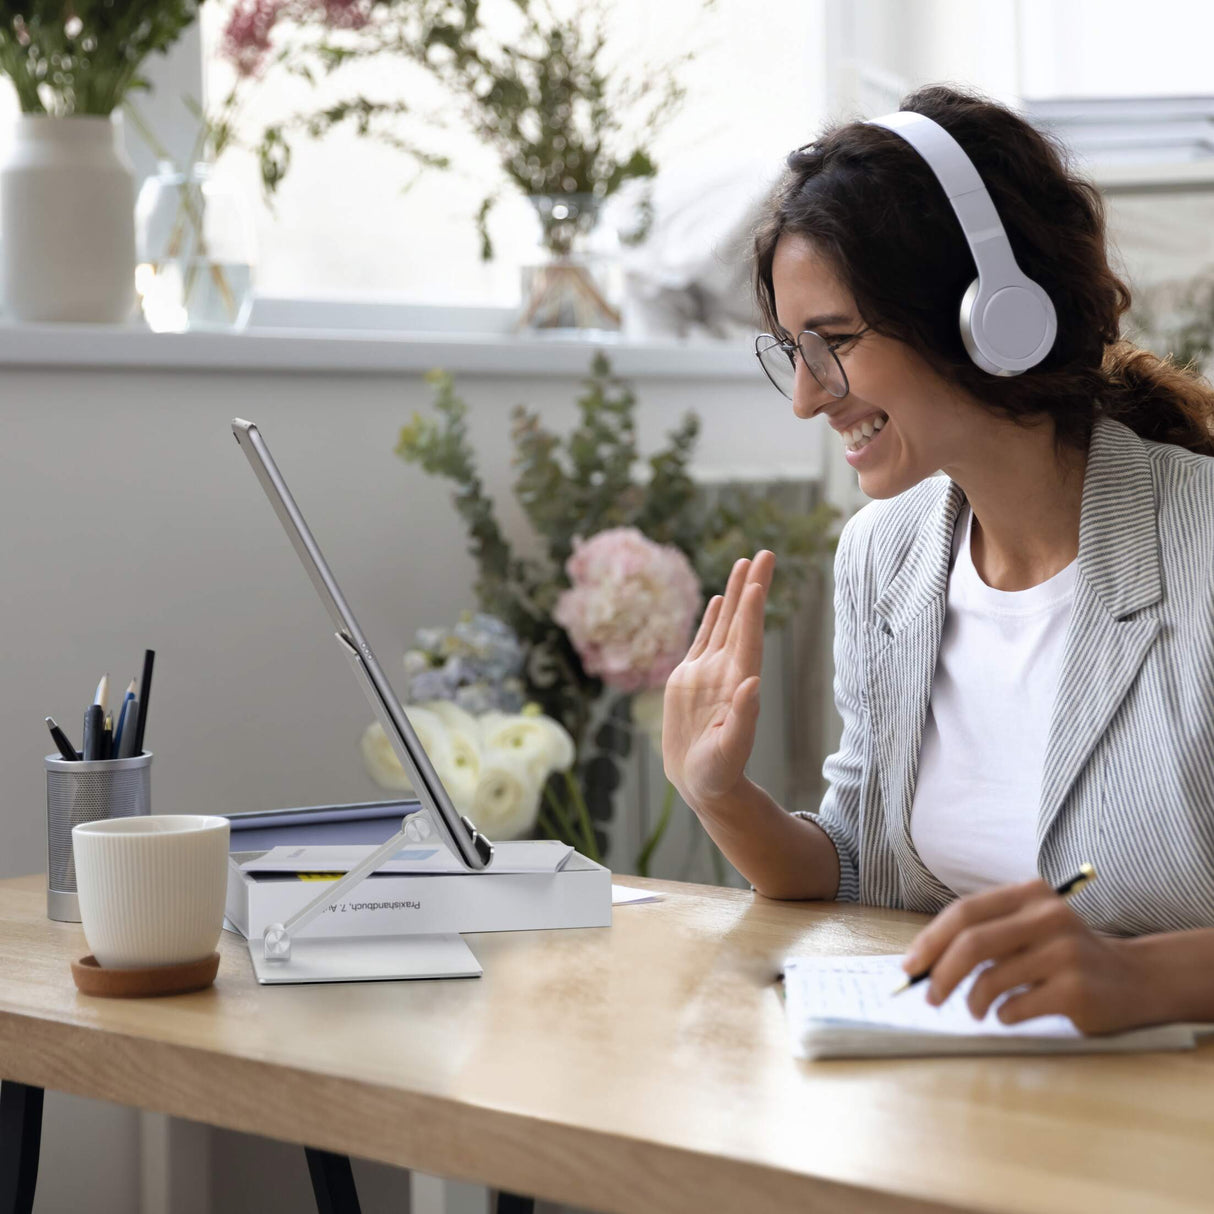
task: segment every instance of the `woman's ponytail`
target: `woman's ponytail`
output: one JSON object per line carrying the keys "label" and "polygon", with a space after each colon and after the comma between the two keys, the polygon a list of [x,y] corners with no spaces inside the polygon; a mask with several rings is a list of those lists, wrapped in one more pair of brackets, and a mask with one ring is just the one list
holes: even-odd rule
{"label": "woman's ponytail", "polygon": [[1177,366],[1170,358],[1162,358],[1151,352],[1121,340],[1106,349],[1102,371],[1107,387],[1104,397],[1105,412],[1148,440],[1174,444],[1202,454],[1214,456],[1214,392],[1209,383],[1188,369]]}

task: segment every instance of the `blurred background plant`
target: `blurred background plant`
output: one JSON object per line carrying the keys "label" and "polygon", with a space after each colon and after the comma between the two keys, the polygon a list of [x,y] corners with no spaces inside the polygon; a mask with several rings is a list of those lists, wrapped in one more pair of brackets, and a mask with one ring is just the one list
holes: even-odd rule
{"label": "blurred background plant", "polygon": [[1208,374],[1214,349],[1214,267],[1206,267],[1194,276],[1181,280],[1168,280],[1135,291],[1130,321],[1134,339],[1147,345],[1160,355],[1170,355],[1180,366],[1191,366],[1201,374]]}
{"label": "blurred background plant", "polygon": [[81,115],[108,116],[130,92],[148,87],[139,69],[150,53],[167,51],[196,19],[201,0],[74,0],[26,0],[0,3],[0,72],[13,82],[22,113],[66,117]]}
{"label": "blurred background plant", "polygon": [[[403,460],[454,483],[453,501],[468,530],[479,608],[508,626],[526,651],[521,674],[527,698],[568,731],[577,757],[567,774],[550,778],[543,794],[561,837],[586,849],[585,830],[565,831],[587,816],[594,822],[592,858],[600,858],[607,848],[621,761],[630,756],[635,728],[660,739],[661,695],[667,676],[684,654],[704,601],[723,590],[733,562],[766,546],[781,556],[769,598],[766,627],[780,626],[794,610],[810,567],[834,550],[829,533],[839,511],[824,503],[807,514],[796,514],[740,488],[706,506],[690,471],[700,421],[689,412],[640,472],[635,423],[636,395],[599,352],[577,403],[578,422],[564,439],[542,425],[538,413],[518,404],[511,416],[515,497],[543,546],[540,557],[520,557],[500,529],[492,501],[484,490],[467,430],[467,410],[450,374],[437,369],[426,376],[436,391],[433,416],[415,415],[401,430],[396,450]],[[659,822],[635,861],[642,872],[673,811],[674,791],[668,784]]]}
{"label": "blurred background plant", "polygon": [[[676,113],[686,95],[675,74],[693,55],[688,50],[661,63],[633,64],[626,72],[610,54],[605,28],[609,7],[582,1],[571,11],[558,13],[548,0],[239,0],[224,29],[222,51],[236,72],[232,90],[213,120],[217,148],[232,141],[240,92],[270,70],[281,70],[313,84],[368,59],[392,59],[415,66],[441,85],[447,102],[429,110],[415,108],[405,96],[374,97],[363,92],[267,123],[253,142],[266,192],[272,195],[288,172],[293,142],[300,137],[317,138],[343,123],[400,151],[418,169],[451,167],[448,155],[417,140],[413,118],[430,131],[449,129],[457,120],[495,154],[506,180],[529,198],[577,195],[584,203],[575,209],[536,206],[546,248],[557,254],[568,253],[576,236],[596,224],[600,205],[628,182],[652,178],[658,168],[651,149],[654,137]],[[487,193],[476,216],[483,260],[494,256],[487,220],[500,194]],[[652,219],[651,200],[644,192],[636,198],[636,218],[624,239],[642,240]]]}

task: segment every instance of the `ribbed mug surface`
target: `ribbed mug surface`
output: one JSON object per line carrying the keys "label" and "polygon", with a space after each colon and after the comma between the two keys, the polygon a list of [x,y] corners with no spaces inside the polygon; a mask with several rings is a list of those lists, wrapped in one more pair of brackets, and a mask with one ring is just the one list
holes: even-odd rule
{"label": "ribbed mug surface", "polygon": [[184,963],[205,957],[214,952],[222,929],[226,890],[230,825],[226,818],[206,815],[153,815],[99,821],[73,827],[72,834],[81,920],[90,951],[104,968],[129,968]]}

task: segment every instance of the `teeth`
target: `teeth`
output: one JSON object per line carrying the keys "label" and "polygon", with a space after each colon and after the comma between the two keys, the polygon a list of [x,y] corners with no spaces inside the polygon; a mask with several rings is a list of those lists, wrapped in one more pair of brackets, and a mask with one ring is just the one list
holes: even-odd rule
{"label": "teeth", "polygon": [[840,433],[846,450],[853,451],[858,451],[868,444],[883,427],[888,419],[883,415],[876,415],[866,419],[852,430]]}

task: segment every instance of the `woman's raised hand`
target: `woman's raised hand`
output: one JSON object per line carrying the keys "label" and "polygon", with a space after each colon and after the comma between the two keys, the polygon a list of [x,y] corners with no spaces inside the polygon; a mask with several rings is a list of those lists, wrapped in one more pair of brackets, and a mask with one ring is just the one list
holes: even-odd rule
{"label": "woman's raised hand", "polygon": [[751,560],[742,558],[733,566],[724,596],[715,596],[708,605],[695,638],[684,660],[668,678],[664,696],[662,747],[665,773],[687,804],[697,812],[711,813],[739,791],[753,744],[758,714],[765,606],[775,565],[775,554],[763,549]]}

